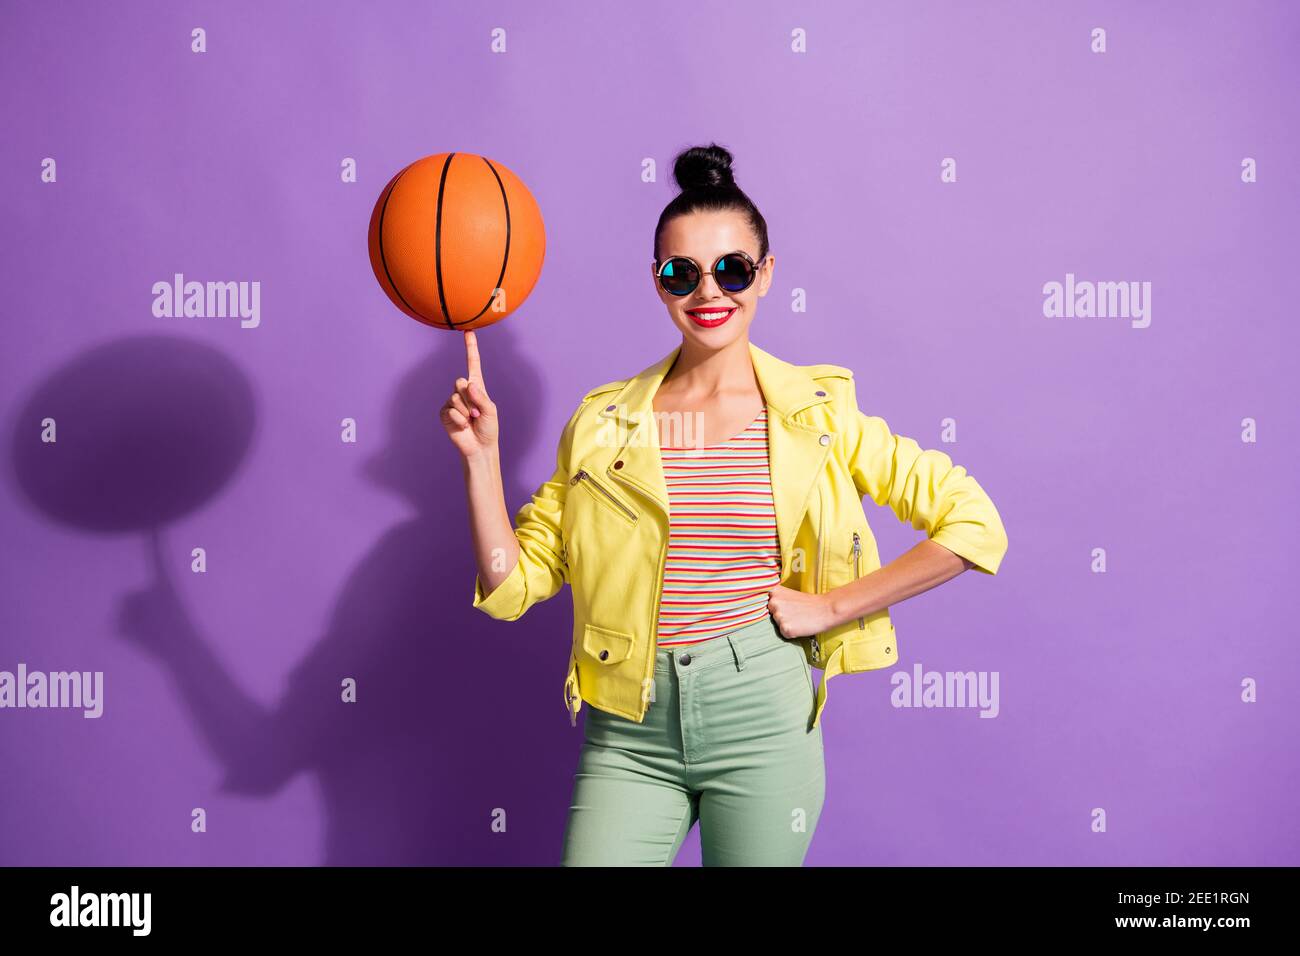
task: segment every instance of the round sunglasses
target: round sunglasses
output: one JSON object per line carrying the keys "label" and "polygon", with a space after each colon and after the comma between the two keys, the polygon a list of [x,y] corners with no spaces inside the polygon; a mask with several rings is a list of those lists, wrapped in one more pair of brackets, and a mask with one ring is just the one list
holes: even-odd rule
{"label": "round sunglasses", "polygon": [[[756,264],[743,250],[720,255],[710,270],[721,290],[728,293],[737,293],[745,290],[754,282],[759,266],[766,260],[767,254]],[[665,261],[655,272],[660,286],[666,292],[675,296],[685,296],[693,292],[701,282],[703,274],[699,266],[693,259],[683,256],[674,256]]]}

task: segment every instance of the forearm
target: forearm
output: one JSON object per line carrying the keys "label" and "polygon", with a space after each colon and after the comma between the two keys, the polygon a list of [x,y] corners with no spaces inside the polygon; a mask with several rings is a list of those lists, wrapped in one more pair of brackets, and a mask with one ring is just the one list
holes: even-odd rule
{"label": "forearm", "polygon": [[938,543],[927,539],[919,543],[876,571],[827,592],[835,626],[886,608],[947,581],[971,567],[971,563]]}
{"label": "forearm", "polygon": [[498,449],[494,447],[479,455],[462,459],[468,502],[471,534],[478,573],[485,594],[490,593],[510,574],[518,560],[519,546],[505,501]]}

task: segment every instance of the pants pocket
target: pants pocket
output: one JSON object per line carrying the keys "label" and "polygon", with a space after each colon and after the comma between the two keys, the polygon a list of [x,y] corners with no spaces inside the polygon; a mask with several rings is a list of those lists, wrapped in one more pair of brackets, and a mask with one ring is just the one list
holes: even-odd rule
{"label": "pants pocket", "polygon": [[799,659],[799,665],[803,678],[803,685],[806,690],[807,710],[808,714],[807,727],[810,732],[816,732],[820,738],[820,729],[812,726],[816,711],[816,687],[811,665],[801,645],[791,644]]}
{"label": "pants pocket", "polygon": [[[811,666],[801,645],[790,640],[783,652],[787,655],[794,655],[797,659],[798,668],[802,671],[805,683],[809,690],[810,694],[815,694],[811,670]],[[793,664],[789,670],[794,669]]]}
{"label": "pants pocket", "polygon": [[792,641],[786,641],[783,647],[774,649],[759,658],[768,662],[765,666],[766,672],[780,686],[774,686],[773,692],[780,694],[790,707],[797,707],[806,713],[805,732],[819,730],[812,727],[816,705],[816,689],[811,665],[802,646]]}

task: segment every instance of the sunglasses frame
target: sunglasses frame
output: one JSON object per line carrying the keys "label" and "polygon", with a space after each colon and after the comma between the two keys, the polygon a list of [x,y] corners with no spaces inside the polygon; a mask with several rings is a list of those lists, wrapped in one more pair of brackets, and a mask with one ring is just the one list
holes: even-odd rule
{"label": "sunglasses frame", "polygon": [[[724,293],[733,294],[745,291],[752,286],[762,265],[771,254],[766,254],[756,262],[743,250],[735,250],[719,255],[707,273],[713,275],[715,282]],[[672,256],[665,260],[662,265],[656,264],[655,275],[660,288],[667,294],[680,298],[691,294],[697,290],[706,273],[693,258],[686,256]],[[727,289],[718,281],[717,270],[718,264],[727,257],[739,255],[749,264],[751,270],[749,280],[743,288],[733,290]],[[663,271],[668,264],[678,259],[688,261],[699,273],[699,277],[691,288],[683,292],[673,292],[665,287],[663,281]]]}

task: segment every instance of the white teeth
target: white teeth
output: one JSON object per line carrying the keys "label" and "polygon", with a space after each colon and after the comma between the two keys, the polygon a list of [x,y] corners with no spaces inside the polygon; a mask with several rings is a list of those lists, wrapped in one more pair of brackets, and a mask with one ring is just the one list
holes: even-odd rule
{"label": "white teeth", "polygon": [[688,313],[705,319],[716,319],[724,317],[735,311],[734,308],[725,312],[692,312]]}

